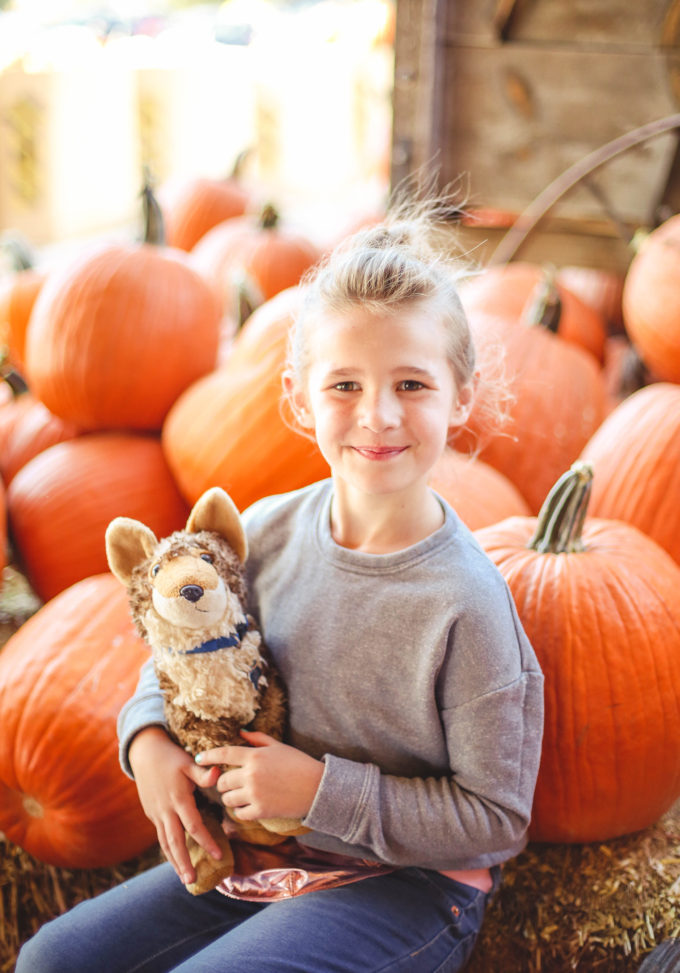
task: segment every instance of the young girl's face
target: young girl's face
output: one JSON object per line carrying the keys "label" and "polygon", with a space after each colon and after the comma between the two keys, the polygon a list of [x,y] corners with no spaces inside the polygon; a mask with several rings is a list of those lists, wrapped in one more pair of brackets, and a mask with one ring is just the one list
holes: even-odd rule
{"label": "young girl's face", "polygon": [[304,388],[297,392],[296,403],[303,411],[305,424],[313,429],[320,449],[331,468],[334,477],[367,494],[407,492],[426,485],[431,469],[443,451],[452,427],[462,424],[468,416],[472,395],[472,387],[458,388],[447,355],[447,333],[438,315],[425,305],[391,313],[375,314],[360,308],[344,314],[323,314],[307,329],[308,366]]}

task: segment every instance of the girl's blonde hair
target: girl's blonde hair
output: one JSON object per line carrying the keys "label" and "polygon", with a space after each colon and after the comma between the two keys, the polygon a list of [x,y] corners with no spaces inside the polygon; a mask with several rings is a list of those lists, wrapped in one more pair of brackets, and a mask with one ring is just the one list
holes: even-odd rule
{"label": "girl's blonde hair", "polygon": [[[358,231],[343,241],[319,264],[307,273],[302,282],[302,302],[290,333],[286,372],[298,387],[303,387],[308,365],[309,329],[317,315],[326,312],[345,314],[358,306],[376,313],[388,313],[426,304],[443,324],[447,333],[447,354],[458,388],[475,382],[477,363],[474,342],[458,289],[461,281],[476,270],[456,250],[449,223],[454,206],[448,196],[415,201],[407,199],[392,204],[384,221]],[[486,394],[478,398],[483,412],[491,412],[502,422],[501,396]]]}

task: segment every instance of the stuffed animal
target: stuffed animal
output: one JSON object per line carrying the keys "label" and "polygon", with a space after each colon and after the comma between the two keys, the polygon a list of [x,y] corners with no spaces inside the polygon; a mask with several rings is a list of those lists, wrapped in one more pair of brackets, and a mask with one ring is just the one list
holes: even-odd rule
{"label": "stuffed animal", "polygon": [[[246,614],[243,566],[247,553],[247,542],[238,510],[226,491],[216,487],[203,494],[192,509],[185,528],[161,540],[143,523],[126,517],[115,518],[106,529],[106,553],[111,572],[126,586],[134,625],[150,647],[164,702],[169,734],[191,754],[230,744],[245,745],[239,729],[260,730],[278,739],[283,737],[286,712],[283,686],[252,617]],[[233,859],[228,838],[222,827],[224,811],[216,791],[196,793],[205,823],[222,848],[222,861],[214,861],[187,834],[187,845],[198,877],[188,890],[197,895],[214,887],[233,871]],[[271,845],[308,830],[298,820],[274,819],[258,822],[239,822],[234,816],[232,826],[244,840]]]}

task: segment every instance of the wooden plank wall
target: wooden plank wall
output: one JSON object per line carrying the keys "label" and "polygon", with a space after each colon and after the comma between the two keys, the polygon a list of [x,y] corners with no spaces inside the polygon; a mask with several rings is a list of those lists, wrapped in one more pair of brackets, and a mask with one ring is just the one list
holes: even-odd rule
{"label": "wooden plank wall", "polygon": [[[680,111],[680,0],[488,0],[397,0],[392,179],[394,185],[410,174],[438,167],[441,184],[464,178],[471,206],[519,214],[564,172],[612,140]],[[632,254],[624,239],[641,226],[651,226],[680,207],[680,176],[676,170],[677,129],[644,141],[597,168],[556,203],[522,244],[521,258],[622,269]],[[481,246],[481,260],[490,259],[505,231],[485,225],[468,231],[472,244]]]}

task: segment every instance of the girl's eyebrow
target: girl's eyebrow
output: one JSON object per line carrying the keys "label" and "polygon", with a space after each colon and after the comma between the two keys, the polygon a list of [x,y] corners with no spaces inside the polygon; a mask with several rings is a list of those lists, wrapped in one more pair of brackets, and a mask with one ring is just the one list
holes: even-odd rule
{"label": "girl's eyebrow", "polygon": [[[428,369],[408,364],[399,366],[392,370],[392,374],[396,376],[406,373],[411,376],[413,375],[433,379],[433,373]],[[325,377],[345,377],[359,374],[363,371],[360,366],[350,367],[336,367],[330,366],[325,373]]]}

